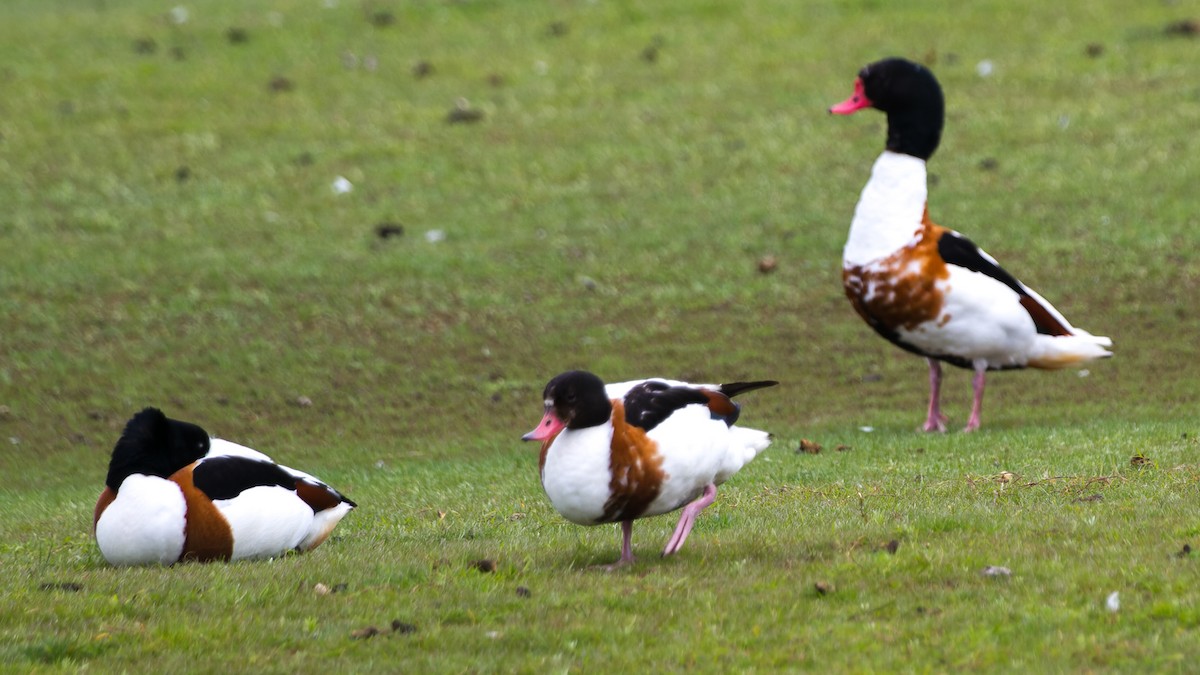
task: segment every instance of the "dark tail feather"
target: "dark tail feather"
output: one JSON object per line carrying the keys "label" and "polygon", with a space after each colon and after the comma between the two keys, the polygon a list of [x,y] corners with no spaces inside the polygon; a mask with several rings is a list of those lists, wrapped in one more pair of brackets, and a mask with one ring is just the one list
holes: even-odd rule
{"label": "dark tail feather", "polygon": [[778,385],[779,381],[767,380],[762,381],[742,382],[727,383],[720,385],[719,391],[728,397],[732,397],[744,392]]}

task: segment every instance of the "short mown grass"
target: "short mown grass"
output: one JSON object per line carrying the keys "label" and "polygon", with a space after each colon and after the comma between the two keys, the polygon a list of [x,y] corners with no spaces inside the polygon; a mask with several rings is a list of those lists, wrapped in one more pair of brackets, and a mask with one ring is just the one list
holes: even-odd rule
{"label": "short mown grass", "polygon": [[[769,671],[1189,671],[1200,654],[1200,552],[1200,442],[1197,350],[1200,230],[1194,184],[1200,172],[1200,40],[1167,27],[1200,16],[1194,3],[706,2],[329,2],[290,0],[185,4],[67,0],[9,0],[0,7],[0,569],[0,660],[5,670],[354,672]],[[980,434],[919,435],[926,394],[924,363],[877,339],[840,293],[839,254],[856,197],[883,142],[883,116],[828,117],[864,63],[894,53],[930,63],[947,90],[948,128],[932,163],[931,217],[971,237],[1084,328],[1114,337],[1116,357],[1083,371],[998,373],[991,378]],[[633,535],[638,564],[612,575],[596,570],[619,552],[616,527],[582,528],[562,521],[540,493],[535,449],[516,440],[538,421],[544,381],[577,366],[614,381],[653,374],[708,381],[774,377],[782,386],[746,396],[742,423],[773,431],[776,445],[724,486],[678,557],[658,558],[674,518],[638,522]],[[362,504],[318,551],[264,562],[122,570],[107,567],[90,537],[91,514],[111,448],[126,418],[148,404],[327,479]],[[965,422],[970,393],[966,373],[952,372],[943,395],[956,426]],[[476,122],[446,121],[460,107],[483,114]],[[819,454],[796,453],[802,438],[821,445]],[[378,225],[401,225],[404,234],[380,238]]]}

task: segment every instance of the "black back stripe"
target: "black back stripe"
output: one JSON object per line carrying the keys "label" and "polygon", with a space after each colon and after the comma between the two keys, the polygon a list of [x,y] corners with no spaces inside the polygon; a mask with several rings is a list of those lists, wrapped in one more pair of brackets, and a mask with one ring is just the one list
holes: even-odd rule
{"label": "black back stripe", "polygon": [[638,427],[648,432],[660,424],[676,411],[692,404],[708,405],[710,399],[699,389],[687,387],[673,387],[663,382],[655,381],[648,381],[631,388],[625,397],[625,419],[628,424]]}
{"label": "black back stripe", "polygon": [[199,462],[193,471],[194,485],[212,500],[230,499],[253,487],[268,486],[277,486],[295,490],[297,478],[276,464],[238,456],[219,456],[205,459]]}

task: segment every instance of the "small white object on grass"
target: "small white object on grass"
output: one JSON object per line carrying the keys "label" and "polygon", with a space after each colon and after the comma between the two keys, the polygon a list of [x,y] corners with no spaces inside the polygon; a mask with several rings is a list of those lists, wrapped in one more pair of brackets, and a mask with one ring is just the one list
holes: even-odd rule
{"label": "small white object on grass", "polygon": [[353,190],[353,184],[346,178],[342,176],[338,176],[333,182],[331,186],[334,193],[339,195],[348,193]]}
{"label": "small white object on grass", "polygon": [[425,238],[428,243],[438,243],[444,241],[446,236],[445,230],[435,229],[434,230],[430,230],[425,233]]}
{"label": "small white object on grass", "polygon": [[189,15],[188,8],[181,6],[176,6],[170,10],[170,18],[174,24],[179,25],[187,22]]}
{"label": "small white object on grass", "polygon": [[1012,573],[1009,568],[1002,566],[987,566],[982,570],[981,575],[988,577],[1010,577]]}
{"label": "small white object on grass", "polygon": [[860,425],[859,430],[865,433],[870,433],[874,431],[874,428],[871,426],[861,426]]}
{"label": "small white object on grass", "polygon": [[981,77],[988,77],[994,73],[994,63],[990,60],[986,59],[979,62],[976,67],[977,74]]}
{"label": "small white object on grass", "polygon": [[1114,613],[1120,610],[1120,605],[1119,592],[1115,591],[1107,596],[1105,603],[1106,609],[1110,612]]}

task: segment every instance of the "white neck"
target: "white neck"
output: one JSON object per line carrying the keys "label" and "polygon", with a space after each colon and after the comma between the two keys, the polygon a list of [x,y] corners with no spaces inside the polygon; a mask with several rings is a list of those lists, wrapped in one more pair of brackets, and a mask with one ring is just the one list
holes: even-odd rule
{"label": "white neck", "polygon": [[887,256],[912,241],[921,227],[927,199],[926,162],[916,157],[885,150],[874,164],[870,178],[863,190],[855,211],[843,256],[844,266],[863,265]]}

